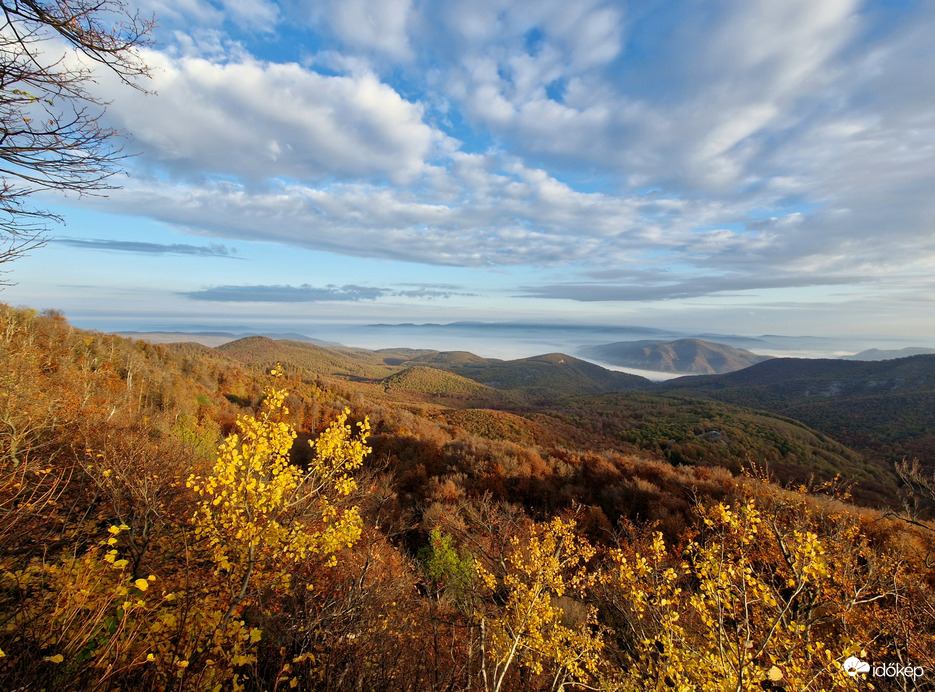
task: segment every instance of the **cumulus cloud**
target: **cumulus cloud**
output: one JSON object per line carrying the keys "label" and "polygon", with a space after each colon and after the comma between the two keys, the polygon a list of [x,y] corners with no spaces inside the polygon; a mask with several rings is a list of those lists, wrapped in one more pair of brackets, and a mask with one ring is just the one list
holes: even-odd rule
{"label": "cumulus cloud", "polygon": [[[261,191],[228,181],[180,184],[152,179],[140,180],[113,194],[106,202],[201,234],[269,241],[362,256],[461,266],[548,264],[599,258],[610,261],[645,251],[648,242],[677,252],[700,240],[681,216],[672,212],[683,205],[656,195],[624,199],[608,194],[578,192],[539,169],[530,168],[514,161],[502,166],[487,156],[459,155],[451,171],[433,170],[413,189],[362,183],[336,183],[317,187],[285,182]],[[701,219],[713,212],[695,204],[696,218]],[[735,247],[754,237],[734,241]]]}
{"label": "cumulus cloud", "polygon": [[279,21],[280,11],[277,4],[268,0],[219,0],[213,3],[208,0],[137,0],[136,7],[142,13],[155,15],[161,23],[167,24],[173,27],[198,25],[218,26],[228,20],[243,29],[253,32],[264,32],[271,31]]}
{"label": "cumulus cloud", "polygon": [[[653,17],[627,16],[618,6],[601,3],[575,3],[574,10],[557,11],[553,3],[535,3],[536,9],[521,3],[460,4],[445,15],[453,25],[481,26],[451,59],[450,74],[441,83],[476,121],[509,138],[515,151],[585,167],[601,165],[645,184],[676,183],[685,191],[727,191],[749,183],[750,166],[765,144],[760,139],[782,133],[795,122],[800,100],[827,103],[829,86],[839,66],[832,62],[858,30],[858,0],[835,0],[828,2],[751,0],[747,2],[726,1],[703,7],[690,3],[674,3],[668,13],[679,18],[678,26],[652,26]],[[628,40],[633,44],[628,54],[622,51]]]}
{"label": "cumulus cloud", "polygon": [[242,27],[251,31],[258,31],[271,30],[278,22],[280,14],[278,5],[268,0],[221,0],[222,5],[225,15]]}
{"label": "cumulus cloud", "polygon": [[122,92],[108,110],[108,117],[120,128],[133,133],[135,146],[142,149],[139,164],[164,167],[179,176],[200,177],[206,173],[236,177],[242,180],[261,181],[271,177],[311,180],[378,176],[401,184],[418,175],[446,137],[423,122],[422,106],[406,100],[371,73],[348,76],[325,75],[294,63],[267,63],[247,58],[226,62],[191,56],[173,57],[165,52],[145,51],[144,58],[153,69],[153,96]]}

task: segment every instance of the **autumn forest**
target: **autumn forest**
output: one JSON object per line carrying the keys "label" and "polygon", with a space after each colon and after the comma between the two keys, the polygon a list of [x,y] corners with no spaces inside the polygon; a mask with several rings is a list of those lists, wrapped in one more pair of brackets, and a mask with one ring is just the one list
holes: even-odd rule
{"label": "autumn forest", "polygon": [[[579,396],[571,403],[474,388],[446,371],[425,368],[393,379],[346,374],[337,366],[303,367],[290,344],[265,340],[241,351],[188,344],[160,345],[71,328],[59,314],[2,307],[0,328],[0,688],[33,690],[771,690],[924,689],[935,667],[935,534],[926,503],[926,472],[905,462],[888,506],[854,499],[851,478],[837,474],[774,473],[770,438],[748,442],[744,459],[673,459],[661,445],[584,429],[589,405],[600,418],[613,418],[609,402]],[[841,665],[851,656],[925,671],[922,677],[849,675]],[[842,464],[864,457],[826,442],[826,457]],[[328,357],[352,363],[362,355],[332,351]]]}

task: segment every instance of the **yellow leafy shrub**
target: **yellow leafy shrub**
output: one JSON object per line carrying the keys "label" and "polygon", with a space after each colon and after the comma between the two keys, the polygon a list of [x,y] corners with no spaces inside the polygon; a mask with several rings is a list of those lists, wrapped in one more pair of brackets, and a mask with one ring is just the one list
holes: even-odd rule
{"label": "yellow leafy shrub", "polygon": [[[361,521],[356,507],[340,510],[334,501],[355,491],[356,484],[350,473],[359,466],[370,449],[365,445],[370,430],[368,420],[359,424],[357,437],[346,422],[349,411],[345,410],[312,444],[317,454],[305,472],[289,462],[289,453],[296,435],[295,429],[278,418],[289,413],[285,406],[286,391],[269,387],[265,391],[265,410],[257,417],[240,416],[237,423],[238,433],[231,434],[222,444],[212,473],[204,479],[192,475],[187,484],[202,498],[193,519],[196,537],[207,542],[216,573],[225,577],[234,588],[231,594],[234,606],[243,601],[251,588],[287,587],[290,580],[289,564],[313,555],[333,557],[336,551],[352,545],[360,537]],[[277,368],[272,375],[282,377],[281,369]]]}
{"label": "yellow leafy shrub", "polygon": [[[596,552],[585,539],[575,535],[575,521],[556,518],[547,524],[533,526],[525,536],[510,538],[511,550],[506,561],[506,571],[499,580],[478,561],[475,566],[478,575],[489,591],[505,590],[508,594],[504,606],[481,617],[485,662],[482,674],[486,689],[500,690],[513,663],[517,663],[537,675],[548,674],[550,688],[556,690],[591,678],[596,671],[603,643],[599,635],[595,610],[575,601],[594,580],[586,565]],[[576,622],[565,612],[580,604],[585,614]]]}
{"label": "yellow leafy shrub", "polygon": [[[56,562],[33,561],[23,569],[3,571],[1,582],[6,593],[31,594],[14,618],[6,622],[6,630],[24,637],[19,642],[38,647],[49,653],[42,659],[49,664],[60,665],[60,684],[64,687],[75,678],[75,668],[81,666],[83,678],[100,685],[120,679],[146,663],[147,635],[151,614],[159,607],[161,600],[154,592],[146,593],[157,580],[155,576],[134,578],[127,559],[121,559],[116,546],[119,534],[128,526],[110,526],[108,537],[79,556],[70,556]],[[53,683],[57,678],[56,668],[45,671]]]}
{"label": "yellow leafy shrub", "polygon": [[[272,386],[265,388],[264,410],[257,416],[240,416],[236,431],[224,440],[211,473],[204,478],[193,474],[186,483],[200,498],[192,519],[197,554],[203,554],[212,575],[195,593],[178,593],[173,600],[187,605],[176,610],[164,609],[154,627],[154,635],[183,644],[165,648],[159,653],[170,661],[181,678],[196,675],[187,669],[196,663],[202,666],[197,686],[208,690],[232,677],[235,690],[240,684],[230,669],[256,661],[249,649],[262,639],[262,631],[242,620],[244,609],[255,602],[260,593],[268,597],[288,593],[293,565],[313,557],[334,565],[337,551],[353,545],[360,537],[362,522],[356,507],[341,507],[338,501],[357,489],[351,472],[359,466],[368,452],[369,421],[358,423],[356,435],[347,421],[347,409],[312,444],[317,454],[305,470],[289,462],[289,454],[297,432],[281,418],[287,415],[286,391]],[[283,376],[279,366],[272,373],[277,379]]]}
{"label": "yellow leafy shrub", "polygon": [[856,524],[841,525],[832,545],[814,530],[815,516],[785,511],[793,508],[778,504],[767,517],[752,498],[733,506],[720,503],[702,510],[703,529],[688,541],[680,559],[657,533],[641,545],[628,545],[611,552],[612,571],[604,577],[617,593],[619,607],[626,612],[629,662],[614,684],[617,690],[759,690],[766,689],[833,690],[856,689],[863,681],[845,674],[841,664],[849,655],[858,655],[875,637],[866,626],[881,600],[890,596],[898,577],[898,567],[884,556],[876,556],[876,565],[860,574],[850,566],[866,563],[867,554]]}

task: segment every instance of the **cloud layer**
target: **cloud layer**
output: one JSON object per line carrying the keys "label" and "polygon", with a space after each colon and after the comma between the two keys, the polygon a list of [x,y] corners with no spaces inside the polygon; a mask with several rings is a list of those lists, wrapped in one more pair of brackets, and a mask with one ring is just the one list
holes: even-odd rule
{"label": "cloud layer", "polygon": [[85,250],[111,251],[158,255],[186,255],[208,257],[220,257],[237,259],[236,250],[219,243],[198,246],[189,244],[165,244],[135,241],[126,241],[107,239],[82,239],[63,237],[50,239],[52,243]]}
{"label": "cloud layer", "polygon": [[415,288],[396,289],[351,285],[318,287],[304,284],[299,286],[285,285],[226,285],[209,287],[196,291],[186,292],[179,294],[193,300],[222,302],[299,303],[348,302],[370,301],[387,296],[426,299],[447,298],[453,295],[467,295],[448,287],[419,286]]}

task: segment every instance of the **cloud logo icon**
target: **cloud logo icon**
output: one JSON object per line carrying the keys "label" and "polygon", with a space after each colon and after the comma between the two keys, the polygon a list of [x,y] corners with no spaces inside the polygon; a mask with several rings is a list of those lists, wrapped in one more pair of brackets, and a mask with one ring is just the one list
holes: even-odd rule
{"label": "cloud logo icon", "polygon": [[851,656],[844,661],[843,666],[844,671],[850,676],[854,677],[859,673],[870,673],[870,664],[861,660],[857,657]]}

